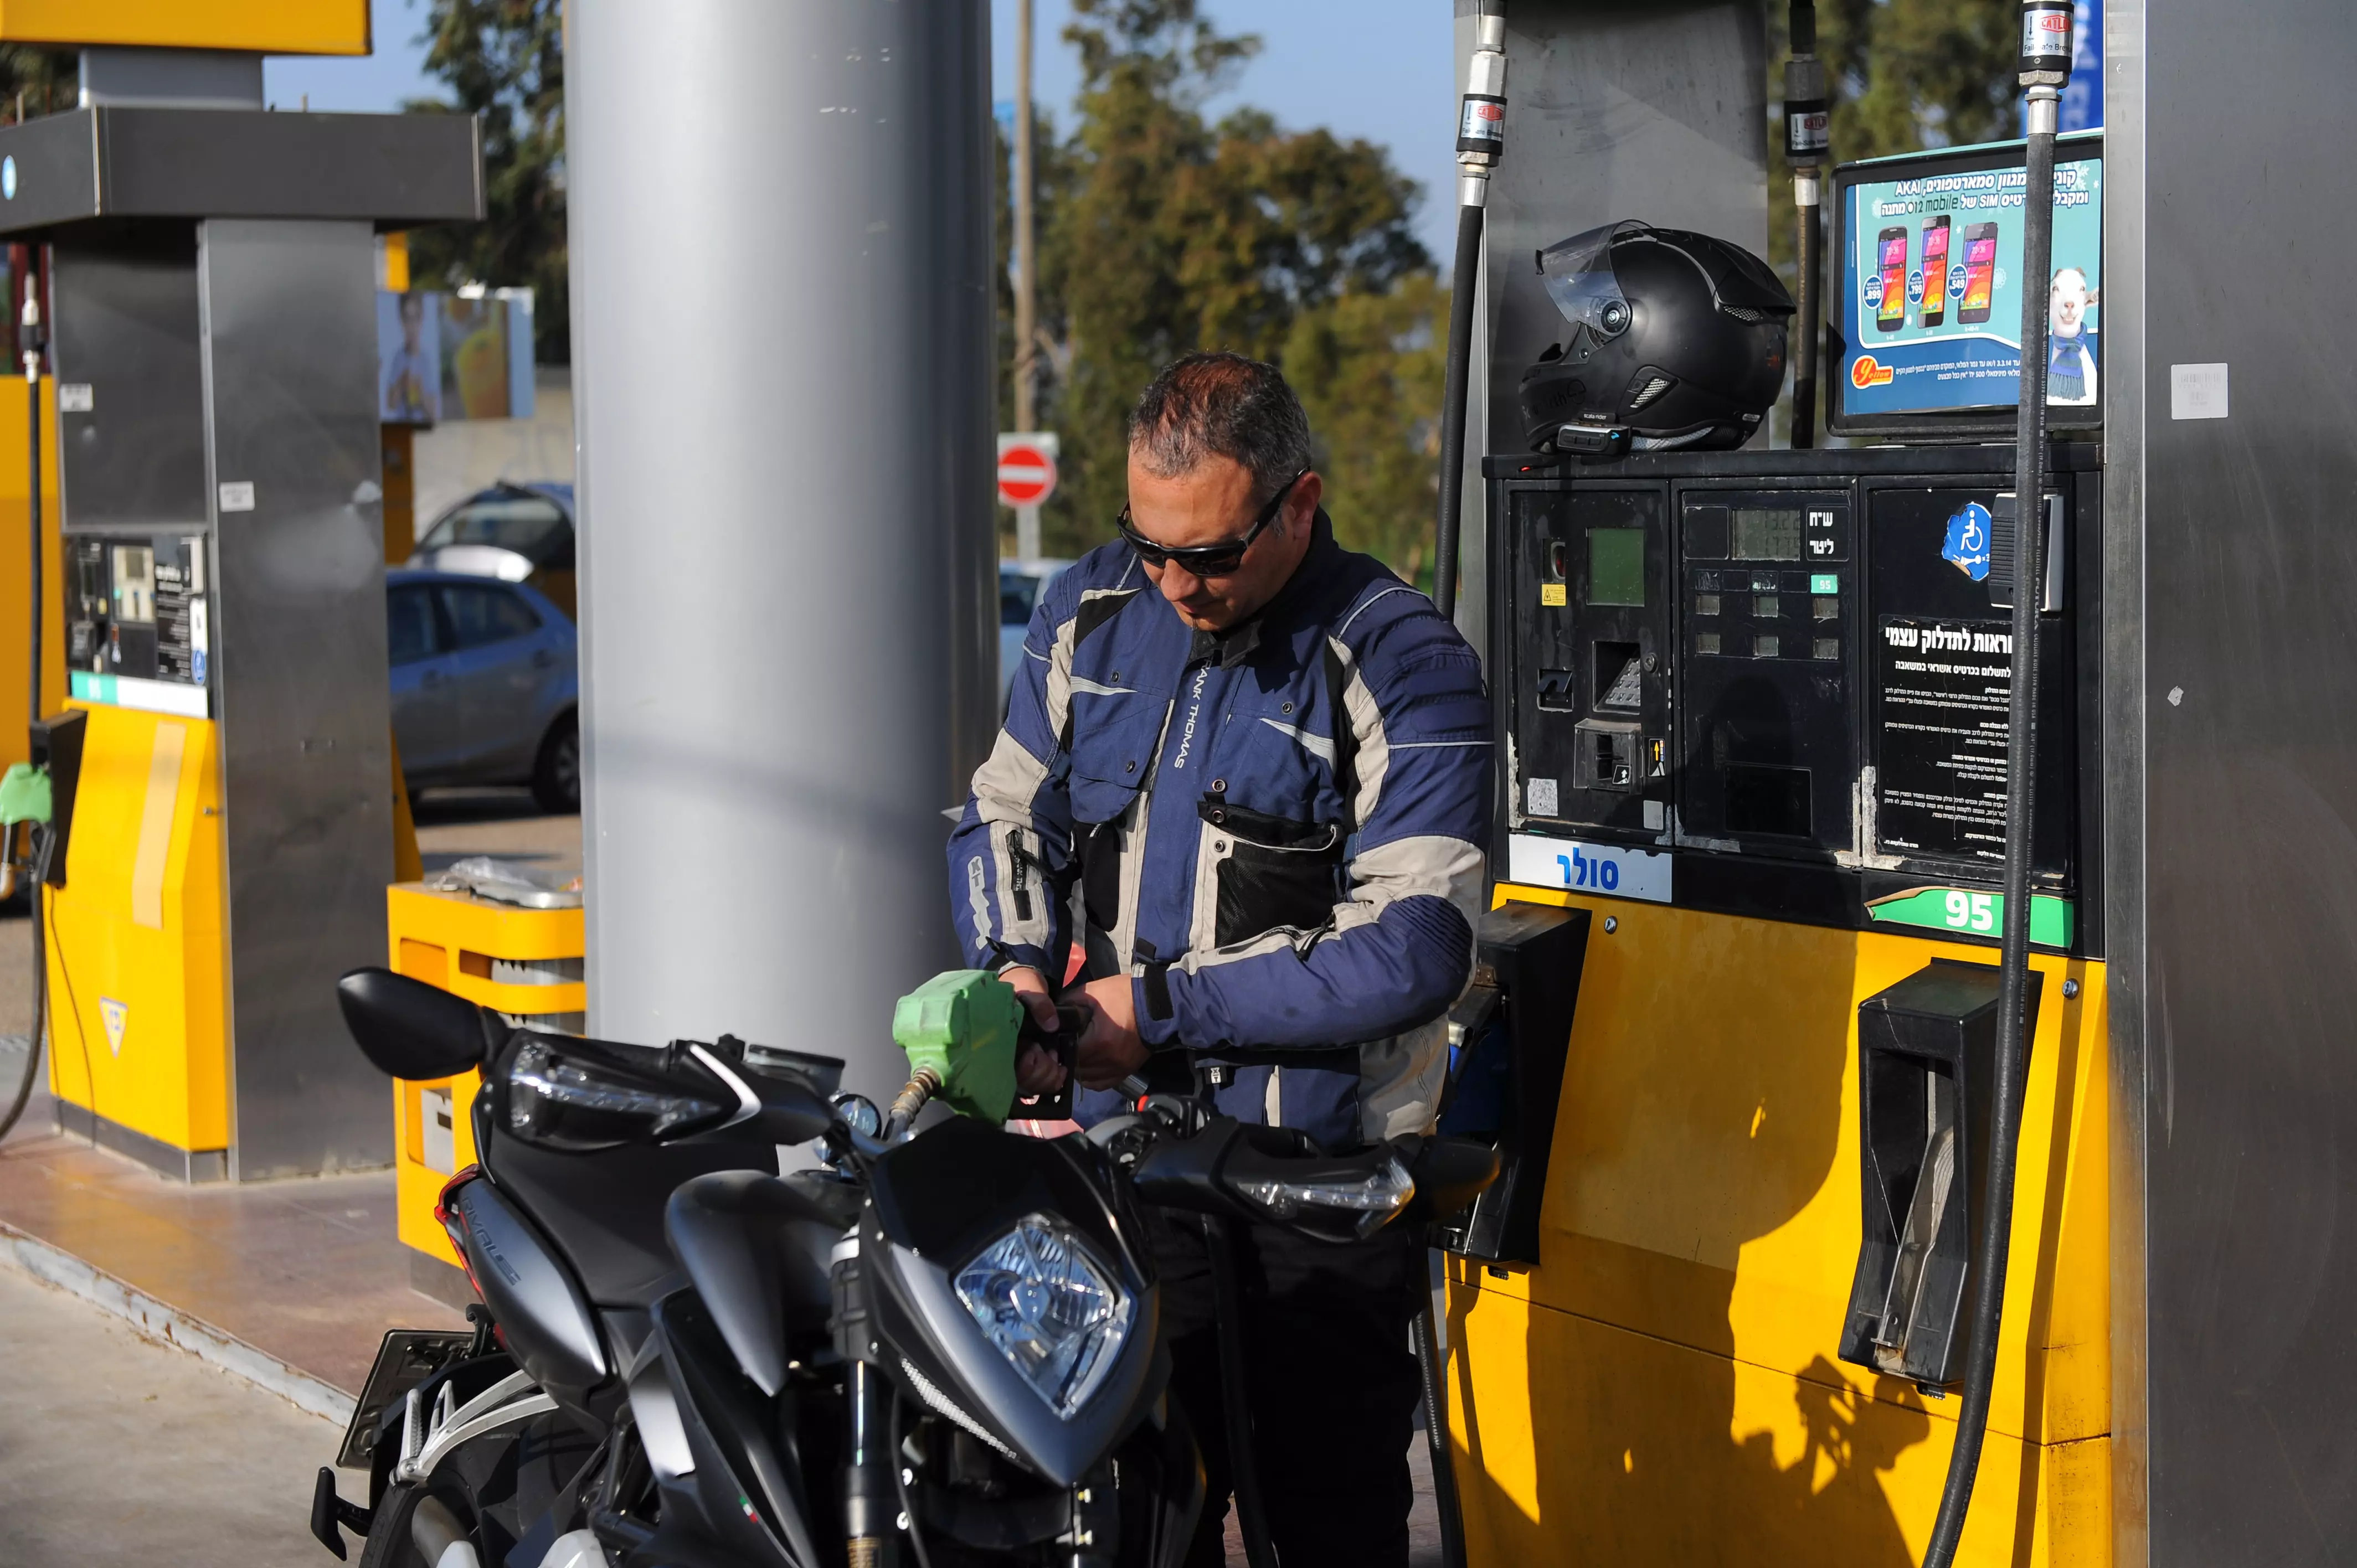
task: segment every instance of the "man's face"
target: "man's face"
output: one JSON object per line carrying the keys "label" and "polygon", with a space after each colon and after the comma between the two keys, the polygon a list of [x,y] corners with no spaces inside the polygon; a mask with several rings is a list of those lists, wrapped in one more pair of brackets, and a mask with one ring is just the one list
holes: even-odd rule
{"label": "man's face", "polygon": [[[1143,569],[1189,628],[1218,632],[1249,618],[1270,601],[1290,578],[1307,551],[1322,488],[1318,475],[1310,471],[1296,483],[1277,515],[1259,535],[1234,572],[1213,577],[1198,577],[1175,560]],[[1133,449],[1126,467],[1132,521],[1137,533],[1151,542],[1175,550],[1232,542],[1248,532],[1258,509],[1249,470],[1231,457],[1211,456],[1188,473],[1168,479],[1149,473]]]}

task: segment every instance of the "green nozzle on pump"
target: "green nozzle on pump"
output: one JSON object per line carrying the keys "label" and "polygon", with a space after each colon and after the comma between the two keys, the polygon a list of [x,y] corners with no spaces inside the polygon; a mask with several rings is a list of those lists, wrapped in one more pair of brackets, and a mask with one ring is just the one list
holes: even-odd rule
{"label": "green nozzle on pump", "polygon": [[930,1068],[942,1082],[936,1095],[959,1113],[996,1122],[1006,1121],[1016,1095],[1016,1059],[1022,1009],[1011,986],[985,970],[962,970],[942,972],[897,1002],[894,1013],[892,1036],[909,1057],[912,1073]]}
{"label": "green nozzle on pump", "polygon": [[11,828],[22,822],[47,823],[52,820],[53,804],[50,776],[46,768],[37,768],[29,763],[13,763],[0,778],[0,828]]}

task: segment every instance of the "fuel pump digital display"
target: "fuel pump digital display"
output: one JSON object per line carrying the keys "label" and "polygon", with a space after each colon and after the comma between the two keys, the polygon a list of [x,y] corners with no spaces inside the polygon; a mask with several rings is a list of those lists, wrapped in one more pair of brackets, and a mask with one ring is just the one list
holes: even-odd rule
{"label": "fuel pump digital display", "polygon": [[1805,511],[1799,508],[1778,508],[1769,509],[1737,507],[1731,510],[1734,558],[1756,561],[1797,561],[1805,558]]}
{"label": "fuel pump digital display", "polygon": [[1588,535],[1590,576],[1587,603],[1592,606],[1643,607],[1647,603],[1645,577],[1645,532],[1640,528],[1590,529]]}

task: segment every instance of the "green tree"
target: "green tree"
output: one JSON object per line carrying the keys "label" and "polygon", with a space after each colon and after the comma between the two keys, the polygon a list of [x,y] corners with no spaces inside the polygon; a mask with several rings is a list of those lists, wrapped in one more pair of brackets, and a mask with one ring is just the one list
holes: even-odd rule
{"label": "green tree", "polygon": [[0,121],[12,124],[77,106],[78,99],[79,51],[18,44],[0,44]]}
{"label": "green tree", "polygon": [[[1125,497],[1124,416],[1147,379],[1172,357],[1198,349],[1228,349],[1272,360],[1285,358],[1298,321],[1353,296],[1383,299],[1408,278],[1429,275],[1429,261],[1408,227],[1416,188],[1393,169],[1383,148],[1318,131],[1285,133],[1263,112],[1242,109],[1212,125],[1200,106],[1259,46],[1254,37],[1222,37],[1189,0],[1076,0],[1065,38],[1082,55],[1081,117],[1041,206],[1056,215],[1042,230],[1041,317],[1061,338],[1045,407],[1062,440],[1062,487],[1042,521],[1049,549],[1077,553],[1104,540]],[[1335,318],[1335,331],[1359,354],[1379,336],[1355,313]]]}
{"label": "green tree", "polygon": [[1449,293],[1428,271],[1413,274],[1385,293],[1352,291],[1296,317],[1281,361],[1309,417],[1338,537],[1346,544],[1378,556],[1410,582],[1418,582],[1429,565],[1437,501],[1439,410],[1443,391]]}
{"label": "green tree", "polygon": [[442,226],[419,231],[412,239],[412,271],[422,285],[481,283],[493,286],[531,286],[534,291],[535,358],[543,362],[569,362],[569,318],[564,153],[563,0],[432,0],[425,32],[427,70],[448,86],[452,101],[414,101],[404,106],[412,112],[468,113],[481,119],[487,217],[480,224]]}

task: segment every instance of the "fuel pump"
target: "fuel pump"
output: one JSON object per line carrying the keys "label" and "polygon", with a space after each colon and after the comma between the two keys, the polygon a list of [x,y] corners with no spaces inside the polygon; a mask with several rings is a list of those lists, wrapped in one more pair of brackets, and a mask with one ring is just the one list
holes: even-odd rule
{"label": "fuel pump", "polygon": [[0,38],[81,46],[78,106],[0,129],[0,233],[32,260],[46,295],[21,344],[28,380],[47,363],[55,390],[55,467],[32,493],[53,507],[65,581],[44,583],[35,554],[34,627],[61,611],[67,711],[36,718],[33,748],[48,792],[37,895],[49,1081],[60,1126],[183,1180],[242,1179],[384,1165],[392,1149],[381,1084],[319,1045],[336,1033],[328,982],[383,946],[383,885],[393,866],[384,647],[373,246],[375,231],[481,214],[479,130],[464,118],[274,113],[263,102],[262,53],[316,48],[349,35],[350,5],[280,6],[265,18],[170,16],[113,0],[88,0],[62,21],[0,15]]}
{"label": "fuel pump", "polygon": [[[1490,377],[1469,400],[1485,445],[1489,654],[1501,769],[1500,910],[1567,909],[1582,922],[1557,1031],[1513,1043],[1516,1080],[1546,1101],[1544,1147],[1507,1144],[1488,1230],[1475,1213],[1450,1238],[1455,1456],[1468,1560],[1884,1561],[2061,1561],[2095,1539],[2087,1499],[2109,1480],[2104,1369],[2060,1352],[2057,1322],[2100,1312],[2104,901],[2100,515],[2106,486],[2094,372],[2104,176],[2100,136],[2056,137],[2052,106],[2071,58],[2067,4],[2024,6],[2028,139],[1825,167],[1828,113],[1811,5],[1794,5],[1782,124],[1801,241],[1790,293],[1764,263],[1762,105],[1724,87],[1766,75],[1744,7],[1517,6],[1499,43],[1518,81],[1517,138],[1558,154],[1492,170],[1484,213]],[[1459,1051],[1449,1114],[1474,1117],[1501,1049]],[[1543,1192],[1512,1246],[1494,1227],[1501,1198]],[[1791,378],[1792,448],[1770,448],[1764,415]],[[1670,56],[1695,74],[1637,94],[1630,82]],[[1825,449],[1815,446],[1816,344],[1825,338]],[[2035,1243],[2037,1281],[2008,1292],[2009,1258]],[[2049,358],[2068,351],[2074,384],[2048,389]],[[1537,998],[1528,964],[1494,993]]]}

